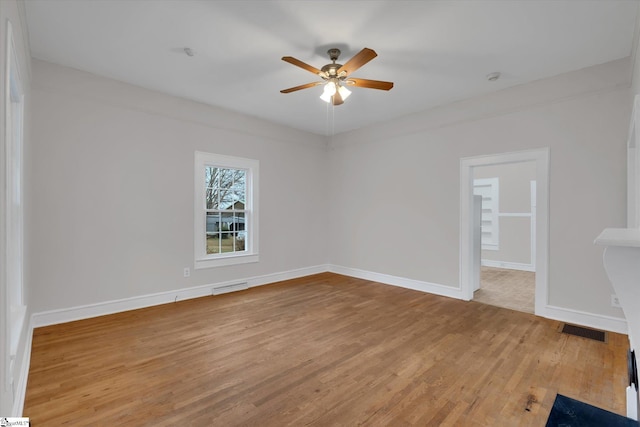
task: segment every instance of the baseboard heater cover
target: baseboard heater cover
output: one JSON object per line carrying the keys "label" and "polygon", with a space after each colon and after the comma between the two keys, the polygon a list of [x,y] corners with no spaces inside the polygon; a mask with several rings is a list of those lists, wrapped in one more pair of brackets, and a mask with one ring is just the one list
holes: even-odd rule
{"label": "baseboard heater cover", "polygon": [[215,287],[211,290],[213,295],[217,295],[238,291],[245,290],[249,288],[248,286],[248,282],[243,282],[239,283]]}

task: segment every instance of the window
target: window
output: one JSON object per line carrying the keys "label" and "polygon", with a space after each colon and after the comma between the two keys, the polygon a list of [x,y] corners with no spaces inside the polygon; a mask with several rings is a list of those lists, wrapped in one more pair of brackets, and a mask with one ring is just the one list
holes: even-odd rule
{"label": "window", "polygon": [[499,250],[499,179],[497,178],[477,179],[474,180],[474,195],[478,195],[482,196],[481,233],[481,243],[482,249],[489,250]]}
{"label": "window", "polygon": [[258,189],[258,161],[249,159],[196,152],[195,161],[195,268],[205,268],[258,261],[257,195]]}

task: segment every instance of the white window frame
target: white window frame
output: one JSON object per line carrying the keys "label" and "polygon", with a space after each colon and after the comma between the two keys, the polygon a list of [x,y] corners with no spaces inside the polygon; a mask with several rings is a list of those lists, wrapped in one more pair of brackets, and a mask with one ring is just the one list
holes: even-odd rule
{"label": "white window frame", "polygon": [[[481,249],[488,250],[499,251],[499,245],[499,178],[495,177],[494,178],[474,179],[473,183],[475,195],[480,195],[483,197],[482,204],[482,224],[490,222],[490,229],[488,232],[485,227],[482,227]],[[487,189],[484,192],[480,189]]]}
{"label": "white window frame", "polygon": [[[209,268],[255,262],[259,262],[258,241],[258,191],[259,161],[251,159],[195,151],[195,182],[194,205],[194,239],[195,269]],[[244,251],[216,254],[206,254],[206,203],[205,170],[207,166],[232,169],[241,169],[246,171],[246,187],[245,220],[246,242]]]}

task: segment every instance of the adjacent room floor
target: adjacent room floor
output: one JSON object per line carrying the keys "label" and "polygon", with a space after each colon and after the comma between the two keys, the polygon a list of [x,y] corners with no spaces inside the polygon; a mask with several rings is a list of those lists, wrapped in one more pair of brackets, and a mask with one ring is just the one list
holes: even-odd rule
{"label": "adjacent room floor", "polygon": [[507,269],[488,267],[483,266],[481,269],[481,280],[480,289],[474,292],[473,300],[482,303],[529,313],[534,313],[535,301],[535,273],[531,272]]}
{"label": "adjacent room floor", "polygon": [[325,273],[237,292],[185,301],[35,329],[24,413],[35,426],[71,425],[202,426],[368,425],[373,426],[544,426],[557,393],[621,414],[625,411],[627,336],[611,333],[606,343],[559,333],[559,322],[472,301],[468,302],[329,273]]}

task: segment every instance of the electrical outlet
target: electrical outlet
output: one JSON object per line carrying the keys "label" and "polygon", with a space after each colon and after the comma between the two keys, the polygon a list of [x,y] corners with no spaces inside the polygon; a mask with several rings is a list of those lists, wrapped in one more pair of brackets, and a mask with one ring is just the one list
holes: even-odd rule
{"label": "electrical outlet", "polygon": [[614,307],[621,308],[621,306],[618,297],[617,298],[616,294],[611,294],[611,306]]}
{"label": "electrical outlet", "polygon": [[190,277],[190,268],[186,267],[185,269],[184,267],[184,276],[185,278]]}

